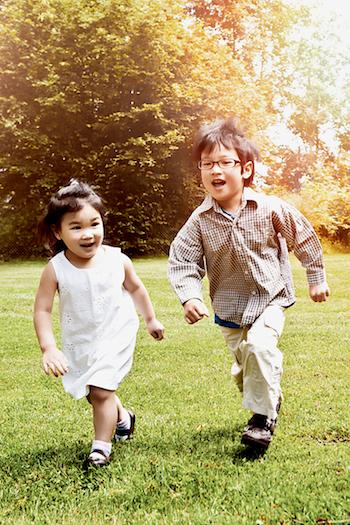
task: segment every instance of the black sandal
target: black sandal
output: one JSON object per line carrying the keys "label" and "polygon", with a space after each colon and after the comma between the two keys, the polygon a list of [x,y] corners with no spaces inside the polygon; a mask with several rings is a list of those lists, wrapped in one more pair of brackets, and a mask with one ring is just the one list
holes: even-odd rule
{"label": "black sandal", "polygon": [[136,417],[134,413],[130,410],[128,410],[129,415],[131,424],[129,429],[118,429],[117,425],[114,437],[114,438],[116,442],[126,441],[126,440],[130,439],[135,430],[135,425]]}
{"label": "black sandal", "polygon": [[102,467],[108,464],[111,458],[111,456],[106,455],[106,453],[99,449],[95,449],[90,452],[90,453],[86,460],[86,466]]}

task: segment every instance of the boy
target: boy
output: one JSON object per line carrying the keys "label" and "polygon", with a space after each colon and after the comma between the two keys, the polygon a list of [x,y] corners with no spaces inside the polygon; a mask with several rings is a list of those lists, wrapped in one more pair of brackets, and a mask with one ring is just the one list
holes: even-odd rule
{"label": "boy", "polygon": [[284,310],[295,302],[292,277],[288,259],[288,250],[292,250],[306,269],[310,296],[313,301],[322,302],[329,296],[320,243],[311,225],[299,211],[279,198],[258,193],[249,188],[254,176],[254,162],[258,157],[258,151],[239,129],[233,119],[221,119],[199,129],[194,151],[204,188],[209,194],[178,233],[170,248],[169,267],[170,281],[184,308],[185,319],[190,325],[209,315],[207,307],[202,301],[201,282],[207,271],[210,287],[210,295],[216,323],[220,328],[234,359],[231,372],[243,396],[243,406],[254,413],[243,432],[242,443],[264,449],[269,446],[275,428],[282,395],[280,384],[282,372],[282,354],[277,345],[284,326]]}

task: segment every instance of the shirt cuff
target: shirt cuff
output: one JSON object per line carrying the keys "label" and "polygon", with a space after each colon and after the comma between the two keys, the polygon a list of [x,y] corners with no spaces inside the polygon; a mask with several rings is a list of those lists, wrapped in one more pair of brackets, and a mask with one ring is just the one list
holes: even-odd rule
{"label": "shirt cuff", "polygon": [[322,284],[326,282],[326,274],[324,270],[320,270],[316,272],[311,270],[307,271],[307,278],[309,285],[317,285]]}
{"label": "shirt cuff", "polygon": [[199,300],[202,302],[203,302],[203,298],[198,296],[192,296],[188,298],[183,301],[181,301],[181,303],[184,307],[184,304],[190,300],[194,299]]}

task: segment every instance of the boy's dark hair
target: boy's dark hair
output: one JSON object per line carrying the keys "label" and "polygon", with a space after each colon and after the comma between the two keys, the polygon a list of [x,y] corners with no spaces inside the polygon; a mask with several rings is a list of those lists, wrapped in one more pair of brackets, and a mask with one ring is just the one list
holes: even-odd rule
{"label": "boy's dark hair", "polygon": [[38,234],[39,240],[51,254],[56,254],[66,248],[64,242],[56,238],[54,234],[53,228],[60,229],[62,217],[67,213],[81,210],[84,204],[88,203],[100,213],[103,223],[104,221],[104,208],[102,200],[88,184],[75,179],[71,179],[68,185],[60,188],[51,198],[47,206],[45,214],[38,223]]}
{"label": "boy's dark hair", "polygon": [[237,119],[231,117],[225,119],[223,118],[201,126],[195,138],[193,152],[194,158],[197,162],[201,159],[201,155],[204,150],[212,151],[217,146],[221,145],[228,149],[235,149],[241,162],[241,171],[247,162],[252,162],[253,167],[252,174],[248,179],[244,179],[244,185],[249,186],[253,181],[255,170],[254,160],[259,160],[259,154],[258,150],[251,140],[248,139],[240,128]]}

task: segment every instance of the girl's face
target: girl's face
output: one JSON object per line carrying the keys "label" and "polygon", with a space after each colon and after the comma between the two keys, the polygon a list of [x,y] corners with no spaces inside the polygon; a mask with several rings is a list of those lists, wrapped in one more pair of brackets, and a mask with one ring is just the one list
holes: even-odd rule
{"label": "girl's face", "polygon": [[67,248],[66,253],[67,258],[74,264],[78,266],[85,266],[91,263],[103,241],[104,231],[103,222],[100,213],[88,203],[85,202],[79,211],[71,212],[66,213],[62,218],[60,228],[54,231],[56,238],[63,241]]}

